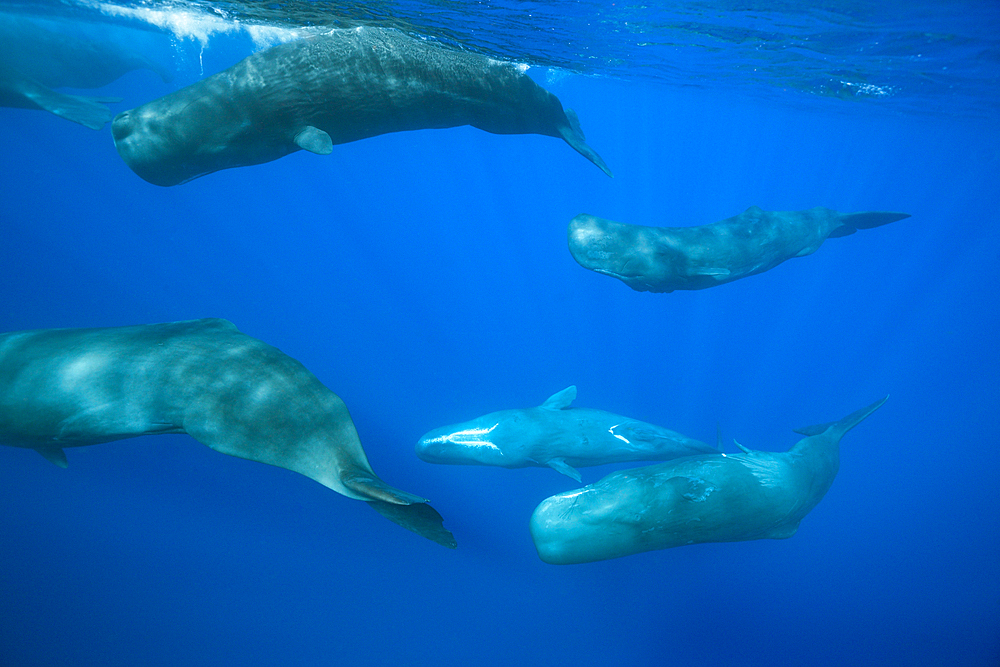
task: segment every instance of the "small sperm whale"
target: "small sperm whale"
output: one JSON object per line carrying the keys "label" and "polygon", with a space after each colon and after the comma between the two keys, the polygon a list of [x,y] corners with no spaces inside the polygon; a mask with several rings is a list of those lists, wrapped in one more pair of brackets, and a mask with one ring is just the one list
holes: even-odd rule
{"label": "small sperm whale", "polygon": [[770,270],[788,259],[812,254],[829,238],[844,236],[906,218],[910,214],[891,212],[842,213],[821,207],[800,211],[769,212],[753,206],[739,215],[711,224],[693,227],[650,227],[620,223],[585,214],[577,216],[569,223],[568,242],[571,255],[584,268],[617,278],[636,291],[664,292],[704,289]]}
{"label": "small sperm whale", "polygon": [[549,397],[540,407],[505,410],[487,414],[466,422],[432,430],[421,438],[416,447],[417,456],[427,462],[444,464],[485,465],[514,468],[547,466],[580,482],[582,477],[575,468],[621,462],[662,460],[717,451],[711,446],[668,429],[600,410],[570,407],[578,392],[574,385]]}
{"label": "small sperm whale", "polygon": [[561,138],[610,176],[606,164],[586,143],[575,114],[564,110],[558,98],[540,87],[515,66],[477,54],[452,50],[388,29],[361,27],[293,41],[256,53],[228,69],[164,97],[118,115],[111,125],[117,151],[130,168],[149,183],[172,186],[218,170],[264,163],[302,149],[321,155],[331,154],[332,146],[392,132],[470,125],[496,134],[539,134]]}

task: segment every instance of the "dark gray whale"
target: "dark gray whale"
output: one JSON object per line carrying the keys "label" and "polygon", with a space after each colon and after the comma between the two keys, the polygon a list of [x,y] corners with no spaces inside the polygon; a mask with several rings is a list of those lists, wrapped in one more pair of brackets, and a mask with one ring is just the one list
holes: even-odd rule
{"label": "dark gray whale", "polygon": [[692,456],[655,465],[612,473],[594,484],[548,498],[537,507],[530,520],[530,530],[541,560],[554,564],[572,564],[615,558],[637,553],[699,543],[788,538],[795,534],[802,519],[820,502],[830,488],[839,469],[839,445],[841,437],[886,402],[884,398],[837,421],[796,430],[806,436],[785,453],[753,451],[741,446],[742,454],[712,454]]}
{"label": "dark gray whale", "polygon": [[569,249],[575,260],[585,268],[620,279],[634,290],[656,292],[703,289],[769,270],[790,258],[808,255],[816,251],[827,238],[850,235],[859,229],[868,229],[906,218],[910,214],[891,212],[843,213],[820,207],[803,211],[769,212],[754,206],[737,216],[711,224],[693,227],[649,227],[619,223],[584,214],[572,219],[568,231]]}
{"label": "dark gray whale", "polygon": [[120,157],[142,178],[155,185],[172,186],[218,170],[269,162],[301,149],[324,155],[332,152],[332,146],[392,132],[470,125],[495,134],[539,134],[561,138],[610,175],[602,159],[586,144],[574,112],[564,111],[560,101],[512,65],[472,53],[450,50],[393,30],[367,27],[345,30],[283,44],[252,55],[228,69],[174,93],[118,115],[111,126]]}
{"label": "dark gray whale", "polygon": [[65,447],[85,446],[144,435],[186,433],[216,451],[296,471],[349,498],[365,501],[388,519],[451,549],[456,541],[442,525],[442,517],[421,498],[387,485],[372,471],[346,406],[305,367],[276,348],[244,334],[225,319],[204,320],[98,329],[51,329],[0,334],[0,444],[33,449],[57,465],[66,467]]}

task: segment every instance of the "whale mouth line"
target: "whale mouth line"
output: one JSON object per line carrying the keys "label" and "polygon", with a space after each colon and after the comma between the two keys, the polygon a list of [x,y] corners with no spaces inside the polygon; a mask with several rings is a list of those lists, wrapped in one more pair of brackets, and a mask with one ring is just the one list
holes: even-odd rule
{"label": "whale mouth line", "polygon": [[632,280],[638,277],[638,274],[625,274],[619,273],[606,269],[594,268],[596,269],[592,269],[597,273],[610,276],[622,280]]}

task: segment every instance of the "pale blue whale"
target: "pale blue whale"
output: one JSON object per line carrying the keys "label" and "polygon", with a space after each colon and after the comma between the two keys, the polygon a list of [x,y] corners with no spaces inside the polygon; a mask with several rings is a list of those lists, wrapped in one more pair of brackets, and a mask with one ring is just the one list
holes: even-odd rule
{"label": "pale blue whale", "polygon": [[536,509],[530,520],[530,530],[540,558],[550,564],[568,564],[590,562],[697,543],[789,538],[795,534],[802,519],[818,504],[830,488],[839,468],[839,444],[842,436],[886,402],[886,397],[838,421],[797,430],[807,436],[785,453],[753,451],[741,446],[742,454],[719,453],[693,456],[655,465],[612,473],[594,484],[545,499]]}
{"label": "pale blue whale", "polygon": [[416,456],[429,463],[495,466],[513,468],[549,466],[579,482],[582,478],[575,468],[621,462],[662,460],[717,451],[705,443],[661,427],[600,410],[569,407],[578,394],[573,385],[552,396],[538,407],[505,410],[487,414],[466,422],[436,429],[424,435],[416,446]]}
{"label": "pale blue whale", "polygon": [[32,449],[62,468],[68,464],[63,448],[84,446],[146,435],[184,433],[219,452],[288,469],[300,473],[345,496],[365,502],[392,521],[452,549],[456,540],[442,525],[442,518],[423,498],[387,485],[373,472],[345,404],[300,363],[274,347],[240,332],[232,323],[218,318],[111,328],[34,330],[0,334],[0,444]]}

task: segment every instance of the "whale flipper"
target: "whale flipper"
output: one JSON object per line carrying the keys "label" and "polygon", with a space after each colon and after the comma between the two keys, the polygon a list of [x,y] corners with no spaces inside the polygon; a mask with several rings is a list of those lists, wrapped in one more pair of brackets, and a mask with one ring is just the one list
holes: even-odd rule
{"label": "whale flipper", "polygon": [[329,134],[313,126],[307,126],[295,136],[294,141],[300,148],[319,155],[328,155],[332,153],[333,142]]}
{"label": "whale flipper", "polygon": [[44,448],[36,448],[36,451],[47,460],[59,467],[64,469],[68,467],[68,460],[62,448],[56,447],[48,447]]}
{"label": "whale flipper", "polygon": [[584,135],[581,128],[577,114],[571,109],[566,109],[565,114],[569,122],[569,125],[559,127],[558,130],[561,136],[570,146],[597,166],[606,174],[610,177],[614,177],[612,173],[601,157],[586,143]]}
{"label": "whale flipper", "polygon": [[378,501],[368,501],[369,505],[387,519],[407,529],[448,548],[456,549],[457,543],[451,532],[443,527],[443,519],[440,514],[429,505],[423,502],[406,505],[402,505]]}
{"label": "whale flipper", "polygon": [[574,468],[566,463],[565,458],[557,458],[547,461],[547,465],[557,471],[573,479],[578,482],[582,482],[582,478],[579,472]]}

